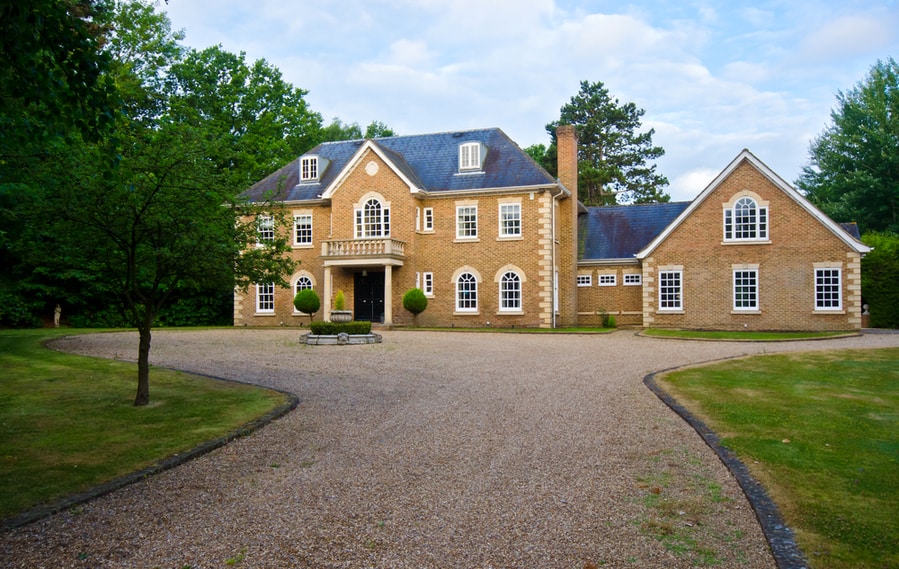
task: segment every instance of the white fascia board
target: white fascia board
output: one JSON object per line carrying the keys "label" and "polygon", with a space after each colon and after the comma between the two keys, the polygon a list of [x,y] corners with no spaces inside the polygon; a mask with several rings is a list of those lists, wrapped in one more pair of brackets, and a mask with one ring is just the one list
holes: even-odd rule
{"label": "white fascia board", "polygon": [[333,195],[346,179],[355,169],[360,163],[367,150],[370,150],[382,159],[388,166],[409,188],[411,193],[416,193],[422,191],[422,188],[417,187],[408,177],[404,175],[388,157],[381,151],[379,146],[374,144],[372,140],[366,140],[358,150],[340,173],[321,195],[322,199],[331,199]]}
{"label": "white fascia board", "polygon": [[737,156],[693,201],[689,206],[654,239],[643,249],[636,254],[636,258],[641,260],[647,257],[690,215],[729,177],[744,160],[748,162],[805,210],[814,217],[851,248],[857,252],[863,254],[869,252],[870,248],[848,234],[842,227],[827,216],[747,149],[743,149]]}

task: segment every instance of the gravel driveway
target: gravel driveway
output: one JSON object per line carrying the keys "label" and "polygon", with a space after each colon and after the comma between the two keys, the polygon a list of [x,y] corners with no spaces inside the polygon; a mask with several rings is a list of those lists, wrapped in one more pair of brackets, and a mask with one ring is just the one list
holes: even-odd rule
{"label": "gravel driveway", "polygon": [[[875,335],[826,341],[779,343],[708,343],[641,338],[626,330],[609,335],[536,335],[390,331],[381,344],[360,346],[306,346],[298,343],[298,330],[156,331],[151,356],[154,365],[183,369],[270,386],[296,393],[302,402],[294,412],[253,434],[184,465],[95,500],[82,507],[0,535],[0,567],[183,568],[187,567],[480,568],[688,567],[714,562],[721,568],[771,568],[775,566],[753,512],[734,479],[700,438],[645,387],[641,379],[652,371],[733,356],[766,352],[898,346],[899,335]],[[138,342],[133,332],[71,337],[57,344],[63,350],[133,360]]]}

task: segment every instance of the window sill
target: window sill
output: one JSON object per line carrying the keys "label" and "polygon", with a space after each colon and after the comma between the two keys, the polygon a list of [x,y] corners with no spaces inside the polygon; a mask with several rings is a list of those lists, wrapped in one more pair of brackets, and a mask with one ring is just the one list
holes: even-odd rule
{"label": "window sill", "polygon": [[721,242],[721,245],[725,246],[742,245],[770,245],[771,241],[768,239],[764,239],[760,240],[756,239],[749,239],[745,240],[726,240]]}
{"label": "window sill", "polygon": [[842,309],[835,309],[831,310],[821,309],[817,309],[813,311],[813,315],[845,315],[846,311]]}
{"label": "window sill", "polygon": [[678,314],[682,315],[685,314],[684,310],[682,309],[659,309],[656,314]]}
{"label": "window sill", "polygon": [[524,240],[523,236],[519,235],[502,236],[502,235],[498,237],[497,236],[497,241],[522,241]]}
{"label": "window sill", "polygon": [[477,237],[467,238],[458,238],[458,237],[452,242],[455,243],[477,243],[481,240]]}
{"label": "window sill", "polygon": [[276,312],[257,312],[253,314],[255,315],[253,316],[262,317],[272,317],[276,316]]}
{"label": "window sill", "polygon": [[518,310],[510,310],[506,311],[500,311],[496,312],[497,317],[498,316],[522,316],[525,314],[524,311]]}
{"label": "window sill", "polygon": [[480,315],[479,311],[466,311],[462,312],[458,311],[456,311],[452,314],[455,316],[478,316]]}
{"label": "window sill", "polygon": [[291,246],[294,249],[312,249],[314,248],[313,244],[295,244]]}
{"label": "window sill", "polygon": [[760,315],[763,313],[759,310],[732,310],[731,313],[733,315]]}

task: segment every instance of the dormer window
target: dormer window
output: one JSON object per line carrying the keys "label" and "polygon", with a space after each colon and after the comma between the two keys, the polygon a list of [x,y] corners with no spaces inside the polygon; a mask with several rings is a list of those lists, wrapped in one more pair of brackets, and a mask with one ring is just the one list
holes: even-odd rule
{"label": "dormer window", "polygon": [[309,156],[300,158],[300,181],[317,181],[319,178],[319,160],[318,156]]}
{"label": "dormer window", "polygon": [[459,171],[465,171],[480,170],[482,167],[482,162],[484,157],[485,151],[484,147],[478,142],[467,143],[461,144],[459,148]]}

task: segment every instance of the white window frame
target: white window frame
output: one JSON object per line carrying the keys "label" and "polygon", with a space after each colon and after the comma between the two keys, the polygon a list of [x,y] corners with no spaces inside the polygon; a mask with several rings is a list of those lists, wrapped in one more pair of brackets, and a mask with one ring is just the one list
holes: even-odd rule
{"label": "white window frame", "polygon": [[456,205],[456,240],[474,240],[478,238],[478,208],[477,204],[469,204],[465,205]]}
{"label": "white window frame", "polygon": [[658,312],[678,312],[683,311],[683,270],[660,270],[659,275]]}
{"label": "white window frame", "polygon": [[815,311],[826,312],[841,312],[843,308],[842,273],[842,268],[838,267],[816,267],[814,273]]}
{"label": "white window frame", "polygon": [[507,271],[500,277],[499,284],[499,312],[522,312],[523,279],[517,272],[513,271]]}
{"label": "white window frame", "polygon": [[577,277],[577,287],[592,287],[592,274],[578,274]]}
{"label": "white window frame", "polygon": [[760,205],[757,200],[752,197],[744,195],[736,200],[732,206],[724,208],[724,242],[741,242],[768,241],[768,229],[769,219],[767,206]]}
{"label": "white window frame", "polygon": [[623,286],[638,286],[642,285],[642,273],[624,273],[623,276]]}
{"label": "white window frame", "polygon": [[[455,284],[455,308],[457,313],[478,313],[478,285],[477,276],[470,272],[463,272],[457,278]],[[463,280],[466,287],[463,291]]]}
{"label": "white window frame", "polygon": [[256,312],[259,314],[273,314],[275,311],[275,283],[256,283]]}
{"label": "white window frame", "polygon": [[601,287],[606,287],[617,286],[617,274],[605,274],[601,273],[597,275],[597,285]]}
{"label": "white window frame", "polygon": [[433,296],[434,292],[434,278],[432,272],[423,272],[422,275],[422,290],[425,295],[429,297]]}
{"label": "white window frame", "polygon": [[298,214],[294,215],[294,246],[310,246],[313,244],[312,237],[312,229],[313,217],[311,213],[307,213],[303,214]]}
{"label": "white window frame", "polygon": [[423,231],[430,232],[434,230],[434,211],[432,207],[424,207],[423,210]]}
{"label": "white window frame", "polygon": [[376,238],[385,238],[390,237],[390,208],[385,205],[378,198],[368,198],[361,206],[355,209],[355,236],[357,239]]}
{"label": "white window frame", "polygon": [[518,238],[522,236],[522,226],[521,203],[499,203],[499,236],[502,238]]}
{"label": "white window frame", "polygon": [[256,220],[257,240],[257,244],[261,245],[267,242],[275,241],[275,221],[273,216],[269,215],[259,215]]}
{"label": "white window frame", "polygon": [[733,269],[733,310],[737,312],[757,312],[760,310],[759,297],[759,273],[758,269],[738,268],[740,269]]}
{"label": "white window frame", "polygon": [[459,146],[459,170],[462,171],[481,170],[481,144],[478,142],[467,142],[469,143],[464,143]]}
{"label": "white window frame", "polygon": [[319,156],[307,156],[305,157],[301,157],[300,162],[300,180],[304,182],[309,181],[317,181],[319,178]]}

